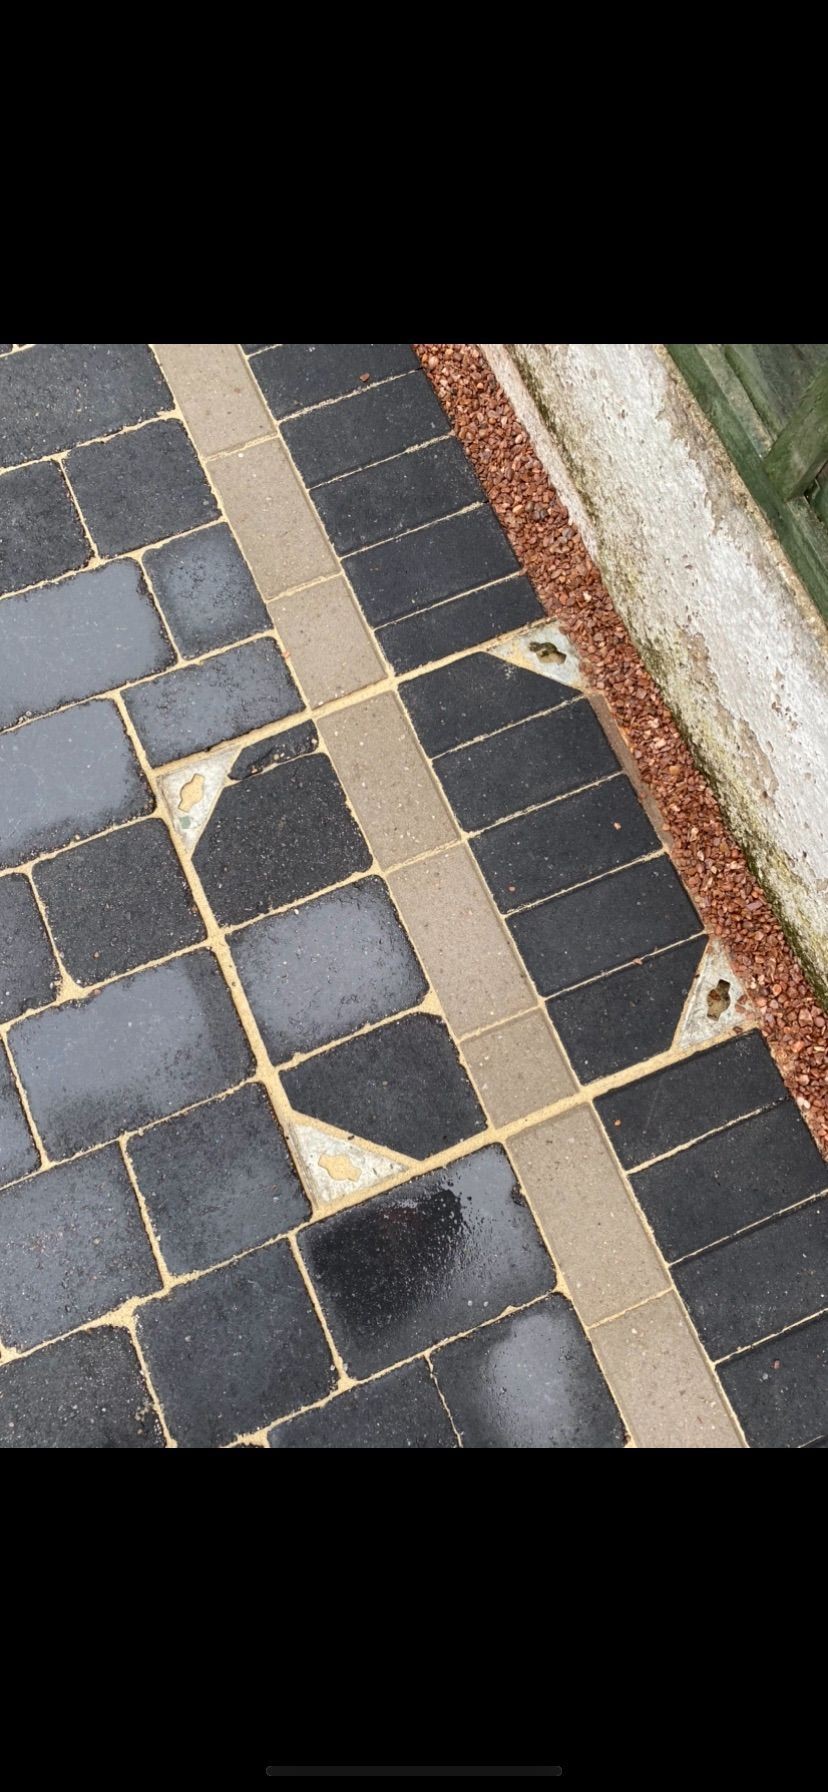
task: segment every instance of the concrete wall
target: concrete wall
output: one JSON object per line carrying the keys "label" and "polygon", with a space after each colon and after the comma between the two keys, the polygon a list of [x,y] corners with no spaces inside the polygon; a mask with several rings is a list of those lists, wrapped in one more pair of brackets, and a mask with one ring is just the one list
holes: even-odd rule
{"label": "concrete wall", "polygon": [[654,678],[717,792],[727,818],[788,933],[824,996],[828,993],[828,631],[663,346],[659,345],[480,345],[528,431]]}

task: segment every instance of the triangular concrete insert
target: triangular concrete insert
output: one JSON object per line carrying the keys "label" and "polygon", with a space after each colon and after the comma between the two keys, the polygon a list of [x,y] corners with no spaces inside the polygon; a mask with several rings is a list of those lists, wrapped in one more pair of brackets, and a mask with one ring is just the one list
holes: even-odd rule
{"label": "triangular concrete insert", "polygon": [[755,1018],[746,1004],[744,987],[732,970],[724,948],[719,941],[712,938],[702,959],[674,1038],[674,1049],[682,1049],[706,1043],[716,1037],[732,1031],[735,1025],[751,1026]]}
{"label": "triangular concrete insert", "polygon": [[180,766],[162,776],[159,781],[174,828],[189,854],[192,852],[206,825],[224,786],[228,772],[238,754],[238,747],[234,746]]}
{"label": "triangular concrete insert", "polygon": [[290,1140],[310,1193],[321,1203],[327,1204],[367,1190],[375,1184],[413,1169],[414,1165],[407,1160],[395,1159],[348,1136],[343,1136],[309,1123],[294,1121],[289,1128]]}
{"label": "triangular concrete insert", "polygon": [[578,657],[570,641],[555,622],[535,626],[491,649],[492,653],[506,661],[544,676],[557,683],[579,690],[583,689],[583,679]]}

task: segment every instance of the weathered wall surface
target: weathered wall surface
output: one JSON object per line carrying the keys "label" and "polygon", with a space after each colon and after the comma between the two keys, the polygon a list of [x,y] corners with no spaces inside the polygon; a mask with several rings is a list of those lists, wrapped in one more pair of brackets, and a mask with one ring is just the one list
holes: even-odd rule
{"label": "weathered wall surface", "polygon": [[662,345],[556,345],[481,345],[577,525],[638,648],[713,784],[729,823],[824,996],[828,990],[828,632]]}

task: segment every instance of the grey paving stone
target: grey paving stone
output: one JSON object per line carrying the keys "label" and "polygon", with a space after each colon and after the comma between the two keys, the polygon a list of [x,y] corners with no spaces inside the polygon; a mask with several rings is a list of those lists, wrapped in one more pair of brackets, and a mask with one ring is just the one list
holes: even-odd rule
{"label": "grey paving stone", "polygon": [[397,673],[407,672],[542,619],[545,615],[528,579],[517,577],[435,606],[378,630],[379,643],[387,659]]}
{"label": "grey paving stone", "polygon": [[615,773],[621,768],[589,704],[584,700],[577,700],[471,744],[440,755],[433,767],[462,826],[472,832],[527,808],[545,802]]}
{"label": "grey paving stone", "polygon": [[476,836],[470,844],[499,909],[507,913],[661,849],[659,841],[630,782],[620,774],[603,783],[497,825]]}
{"label": "grey paving stone", "polygon": [[156,1390],[172,1433],[180,1445],[195,1447],[221,1446],[240,1433],[253,1431],[332,1392],[336,1377],[325,1338],[286,1240],[175,1289],[161,1301],[149,1303],[138,1312],[138,1331]]}
{"label": "grey paving stone", "polygon": [[612,1074],[670,1049],[688,995],[707,944],[707,935],[699,934],[695,939],[642,959],[640,963],[609,973],[548,1001],[548,1014],[559,1034],[580,1080],[586,1082]]}
{"label": "grey paving stone", "polygon": [[88,1332],[80,1332],[0,1368],[0,1448],[51,1449],[120,1449],[165,1447],[164,1435],[141,1372],[131,1338],[123,1328],[101,1327]]}
{"label": "grey paving stone", "polygon": [[472,511],[437,521],[399,538],[369,549],[359,550],[348,557],[346,571],[366,617],[375,627],[401,618],[520,570],[517,559],[490,507],[484,504]]}
{"label": "grey paving stone", "polygon": [[397,454],[409,448],[449,433],[450,424],[425,374],[415,371],[402,378],[362,391],[287,422],[281,431],[299,472],[309,487]]}
{"label": "grey paving stone", "polygon": [[126,706],[151,762],[156,766],[204,750],[224,740],[254,730],[304,707],[274,639],[264,638],[232,648],[198,664],[170,671],[125,693]]}
{"label": "grey paving stone", "polygon": [[239,1083],[252,1073],[253,1061],[224,980],[212,954],[201,951],[134,974],[90,996],[17,1022],[8,1039],[48,1155],[58,1159],[142,1126]]}
{"label": "grey paving stone", "polygon": [[271,1430],[267,1439],[271,1448],[347,1448],[424,1449],[460,1447],[426,1363],[421,1359],[368,1383],[358,1386],[320,1408],[282,1423]]}
{"label": "grey paving stone", "polygon": [[299,1051],[308,1051],[420,1003],[427,990],[426,981],[382,881],[369,878],[319,897],[285,913],[255,922],[230,938],[231,950],[270,1057],[277,1064]]}
{"label": "grey paving stone", "polygon": [[221,523],[174,540],[146,553],[143,561],[171,633],[183,657],[193,657],[270,629],[270,620],[251,573],[226,524]]}
{"label": "grey paving stone", "polygon": [[554,1293],[549,1299],[436,1351],[433,1360],[435,1376],[465,1448],[618,1448],[625,1443],[624,1427],[589,1343],[569,1302]]}
{"label": "grey paving stone", "polygon": [[399,691],[426,753],[433,757],[453,748],[571,700],[571,688],[513,665],[491,654],[472,654],[445,667],[404,682]]}
{"label": "grey paving stone", "polygon": [[0,606],[0,662],[4,667],[0,693],[0,727],[5,728],[28,716],[37,715],[162,670],[175,656],[135,561],[126,560],[74,575],[61,583],[7,598]]}
{"label": "grey paving stone", "polygon": [[314,502],[330,538],[340,555],[359,547],[371,545],[481,501],[483,492],[462,448],[454,437],[392,458],[365,471],[347,475],[313,491]]}
{"label": "grey paving stone", "polygon": [[103,981],[204,939],[204,930],[166,826],[160,820],[150,819],[134,826],[120,829],[40,863],[34,870],[34,882],[43,902],[58,950],[70,975],[81,987]]}
{"label": "grey paving stone", "polygon": [[686,1259],[674,1266],[674,1280],[707,1350],[716,1360],[828,1308],[828,1198],[818,1198]]}
{"label": "grey paving stone", "polygon": [[[365,373],[372,381],[417,368],[418,362],[408,344],[279,344],[250,364],[274,417],[278,420],[294,412],[363,388]],[[246,352],[254,352],[249,344]]]}
{"label": "grey paving stone", "polygon": [[699,917],[668,859],[664,856],[610,874],[588,885],[547,900],[509,918],[509,928],[541,995],[549,996],[671,944],[685,940],[700,931]]}
{"label": "grey paving stone", "polygon": [[160,1278],[140,1213],[119,1149],[114,1146],[56,1167],[5,1190],[0,1206],[0,1334],[6,1343],[23,1350],[67,1331],[113,1309],[132,1296],[147,1294],[160,1286]]}
{"label": "grey paving stone", "polygon": [[264,1088],[255,1084],[166,1121],[130,1141],[129,1155],[165,1261],[174,1275],[204,1269],[276,1237],[309,1217],[311,1210]]}
{"label": "grey paving stone", "polygon": [[10,592],[45,581],[87,564],[92,551],[60,467],[55,462],[47,461],[5,473],[0,478],[0,592]]}
{"label": "grey paving stone", "polygon": [[0,1185],[5,1185],[29,1174],[38,1168],[40,1161],[11,1071],[5,1049],[0,1044]]}
{"label": "grey paving stone", "polygon": [[27,1009],[46,1005],[53,999],[60,981],[58,968],[30,885],[24,876],[11,876],[0,879],[0,1023],[25,1013]]}
{"label": "grey paving stone", "polygon": [[630,1167],[655,1157],[756,1110],[773,1106],[786,1098],[785,1086],[760,1033],[751,1031],[599,1097],[595,1107],[623,1164]]}
{"label": "grey paving stone", "polygon": [[75,448],[65,462],[69,480],[100,555],[115,555],[153,543],[194,528],[218,515],[216,503],[182,423],[167,419],[102,442]]}
{"label": "grey paving stone", "polygon": [[0,737],[0,865],[12,866],[153,810],[155,801],[142,773],[115,706],[111,701],[93,701],[38,719]]}
{"label": "grey paving stone", "polygon": [[743,1426],[749,1446],[764,1448],[801,1447],[822,1439],[828,1430],[828,1313],[742,1353],[719,1367],[719,1376]]}
{"label": "grey paving stone", "polygon": [[0,464],[8,465],[40,458],[147,419],[172,408],[172,397],[147,344],[36,344],[10,359],[0,370]]}

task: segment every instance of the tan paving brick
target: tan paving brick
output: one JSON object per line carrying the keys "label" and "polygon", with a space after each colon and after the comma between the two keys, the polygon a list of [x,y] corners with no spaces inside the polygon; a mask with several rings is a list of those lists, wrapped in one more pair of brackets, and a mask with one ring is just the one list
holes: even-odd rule
{"label": "tan paving brick", "polygon": [[584,1323],[590,1325],[618,1313],[669,1286],[667,1275],[657,1252],[643,1226],[593,1113],[586,1107],[578,1107],[515,1136],[507,1146],[529,1196],[542,1229]]}
{"label": "tan paving brick", "polygon": [[575,1083],[543,1014],[537,1010],[464,1042],[462,1050],[485,1108],[496,1126],[503,1126],[548,1106],[572,1093]]}
{"label": "tan paving brick", "polygon": [[385,693],[329,716],[320,726],[320,731],[349,799],[376,858],[383,869],[455,841],[457,830],[409,721],[395,695]]}
{"label": "tan paving brick", "polygon": [[279,599],[268,606],[272,621],[288,653],[309,703],[314,706],[351,694],[382,679],[387,674],[344,578],[338,578],[320,586]]}
{"label": "tan paving brick", "polygon": [[626,1417],[638,1446],[654,1448],[743,1447],[741,1438],[711,1371],[706,1365],[677,1295],[671,1293],[597,1328],[590,1336],[602,1367]]}
{"label": "tan paving brick", "polygon": [[388,879],[396,903],[449,1022],[458,1035],[469,1032],[525,1010],[533,1002],[533,991],[493,904],[485,884],[466,846],[459,845],[436,857],[405,867]]}
{"label": "tan paving brick", "polygon": [[264,599],[273,599],[289,589],[336,573],[336,563],[280,441],[273,439],[211,462],[210,471],[230,522],[235,531]]}
{"label": "tan paving brick", "polygon": [[239,348],[232,344],[158,344],[154,350],[199,451],[206,456],[244,444],[273,431],[273,425],[257,391]]}

